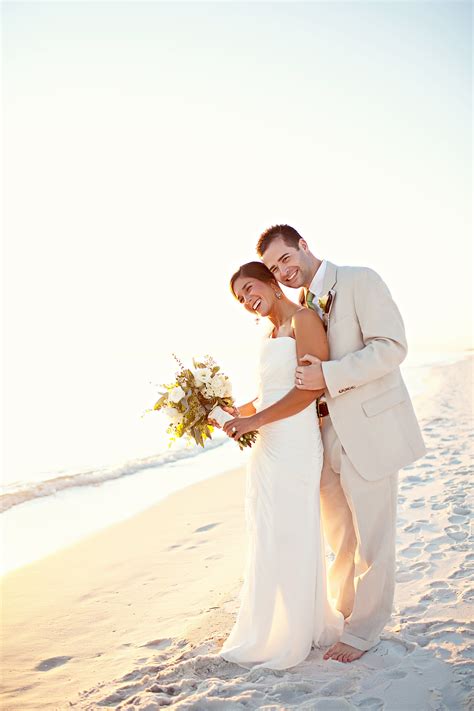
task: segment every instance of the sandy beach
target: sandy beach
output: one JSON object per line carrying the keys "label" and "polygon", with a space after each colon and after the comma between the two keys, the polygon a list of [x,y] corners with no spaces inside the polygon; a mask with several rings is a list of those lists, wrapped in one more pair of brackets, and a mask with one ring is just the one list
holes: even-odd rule
{"label": "sandy beach", "polygon": [[469,537],[469,478],[472,453],[472,358],[457,363],[432,369],[428,390],[414,401],[429,452],[426,457],[400,473],[397,555],[398,567],[394,613],[379,645],[350,666],[322,659],[323,650],[314,649],[304,663],[287,671],[262,670],[248,671],[221,659],[217,653],[235,618],[245,559],[245,533],[243,511],[245,472],[243,467],[188,487],[142,513],[44,559],[7,574],[2,581],[2,709],[56,709],[156,709],[162,706],[200,711],[208,709],[297,709],[395,711],[432,709],[437,711],[469,709],[469,683],[473,673],[472,588],[470,577],[474,563],[474,554]]}

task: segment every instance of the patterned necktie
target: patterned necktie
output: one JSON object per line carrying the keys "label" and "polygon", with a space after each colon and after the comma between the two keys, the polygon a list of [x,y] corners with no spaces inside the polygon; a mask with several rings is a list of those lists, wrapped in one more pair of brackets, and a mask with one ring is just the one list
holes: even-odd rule
{"label": "patterned necktie", "polygon": [[313,310],[317,310],[314,304],[313,303],[315,296],[312,292],[308,290],[306,293],[305,300],[306,304],[308,308]]}

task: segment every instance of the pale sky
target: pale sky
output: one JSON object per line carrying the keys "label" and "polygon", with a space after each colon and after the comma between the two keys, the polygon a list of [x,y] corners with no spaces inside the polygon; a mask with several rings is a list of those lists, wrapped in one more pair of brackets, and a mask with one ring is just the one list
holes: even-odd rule
{"label": "pale sky", "polygon": [[6,398],[10,419],[9,441],[20,443],[26,403],[38,403],[38,417],[55,429],[70,413],[75,398],[84,412],[107,381],[107,393],[119,388],[125,359],[150,381],[174,350],[184,357],[211,353],[242,373],[254,367],[256,343],[254,320],[229,296],[228,279],[240,264],[255,258],[255,245],[261,230],[283,221],[299,230],[317,256],[337,263],[369,265],[384,277],[404,316],[412,350],[462,349],[470,346],[472,258],[471,247],[471,5],[467,2],[336,2],[303,3],[3,2],[3,57]]}

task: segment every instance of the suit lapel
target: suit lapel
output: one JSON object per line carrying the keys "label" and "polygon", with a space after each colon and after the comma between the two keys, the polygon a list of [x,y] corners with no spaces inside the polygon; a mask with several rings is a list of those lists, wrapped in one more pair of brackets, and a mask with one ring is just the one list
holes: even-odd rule
{"label": "suit lapel", "polygon": [[327,294],[334,287],[337,282],[337,266],[327,260],[326,271],[324,277],[322,291],[322,295]]}
{"label": "suit lapel", "polygon": [[[321,296],[326,296],[332,289],[333,293],[333,301],[335,297],[335,290],[334,288],[337,282],[337,266],[327,260],[326,271],[324,276],[322,292]],[[330,313],[327,316],[323,317],[325,319],[327,332],[329,331],[331,322]]]}

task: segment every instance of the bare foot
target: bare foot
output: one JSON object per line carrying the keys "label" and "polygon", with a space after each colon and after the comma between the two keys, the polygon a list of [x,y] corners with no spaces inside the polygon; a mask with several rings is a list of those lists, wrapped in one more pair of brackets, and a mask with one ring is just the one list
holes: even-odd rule
{"label": "bare foot", "polygon": [[338,642],[330,647],[324,655],[323,659],[334,659],[334,660],[347,663],[360,658],[365,652],[342,642]]}

